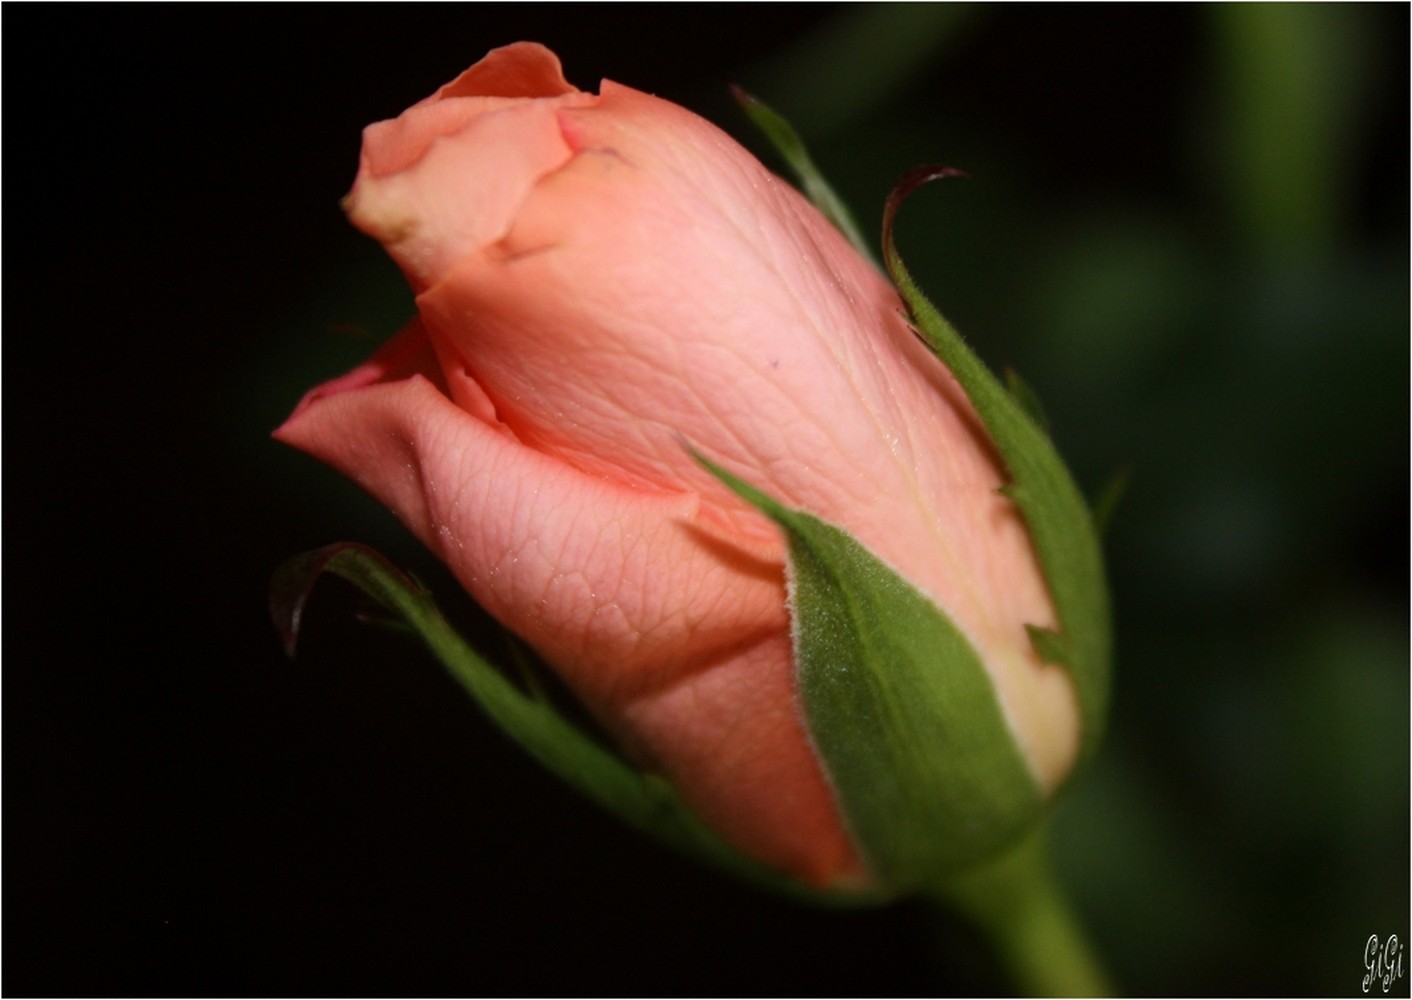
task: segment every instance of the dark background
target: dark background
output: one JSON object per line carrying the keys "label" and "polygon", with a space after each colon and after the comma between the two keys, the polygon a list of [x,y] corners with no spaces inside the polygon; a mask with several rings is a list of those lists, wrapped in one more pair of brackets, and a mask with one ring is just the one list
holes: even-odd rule
{"label": "dark background", "polygon": [[1368,935],[1409,937],[1408,424],[1408,8],[1378,7],[786,7],[86,8],[9,7],[9,49],[34,49],[7,91],[5,314],[5,993],[18,994],[912,994],[1005,989],[969,931],[909,905],[845,914],[813,912],[723,879],[634,836],[561,788],[497,736],[415,645],[355,623],[353,597],[332,582],[319,592],[299,662],[283,658],[263,604],[269,572],[291,554],[344,538],[370,542],[422,575],[469,628],[476,614],[391,518],[331,473],[267,440],[304,388],[347,368],[394,330],[409,308],[392,265],[341,218],[363,124],[394,115],[497,45],[527,37],[551,44],[581,88],[606,75],[686,104],[761,149],[724,90],[738,81],[792,118],[871,232],[891,181],[912,164],[945,159],[975,178],[914,196],[898,235],[921,283],[993,364],[1015,364],[1045,399],[1057,439],[1090,490],[1124,466],[1133,477],[1109,540],[1120,649],[1112,733],[1098,764],[1057,812],[1055,840],[1066,883],[1127,992],[1338,995],[1359,992]]}

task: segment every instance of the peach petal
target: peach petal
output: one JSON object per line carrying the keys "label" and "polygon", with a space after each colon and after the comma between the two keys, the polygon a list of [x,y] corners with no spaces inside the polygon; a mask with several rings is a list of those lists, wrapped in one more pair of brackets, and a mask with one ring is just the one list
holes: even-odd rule
{"label": "peach petal", "polygon": [[[473,597],[544,655],[642,764],[676,782],[688,803],[732,842],[751,844],[754,857],[822,884],[860,877],[856,858],[838,819],[831,791],[809,747],[793,695],[782,567],[729,549],[694,527],[699,498],[689,493],[645,492],[581,472],[525,447],[506,429],[471,416],[421,374],[406,375],[411,363],[435,364],[424,331],[414,324],[367,366],[314,392],[275,436],[343,471],[394,511],[455,573]],[[451,370],[446,376],[453,385],[468,376]]]}

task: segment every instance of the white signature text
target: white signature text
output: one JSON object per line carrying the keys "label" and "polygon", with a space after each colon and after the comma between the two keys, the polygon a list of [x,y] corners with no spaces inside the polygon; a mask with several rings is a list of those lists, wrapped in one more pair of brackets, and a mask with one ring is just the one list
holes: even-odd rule
{"label": "white signature text", "polygon": [[1393,983],[1402,977],[1404,970],[1404,960],[1405,950],[1402,943],[1395,934],[1389,936],[1385,942],[1381,942],[1376,934],[1372,934],[1365,945],[1364,961],[1367,972],[1362,981],[1362,991],[1368,993],[1374,984],[1379,985],[1383,992],[1387,992]]}

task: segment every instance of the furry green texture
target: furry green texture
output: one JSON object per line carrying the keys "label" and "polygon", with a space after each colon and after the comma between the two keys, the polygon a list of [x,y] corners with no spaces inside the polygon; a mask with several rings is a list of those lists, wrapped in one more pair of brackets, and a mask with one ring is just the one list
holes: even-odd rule
{"label": "furry green texture", "polygon": [[837,794],[846,823],[867,862],[888,887],[904,892],[922,892],[1013,845],[1040,820],[1046,803],[1003,716],[992,681],[976,651],[943,611],[848,533],[805,512],[789,509],[722,469],[704,462],[720,479],[773,520],[788,540],[790,593],[797,681],[808,731]]}

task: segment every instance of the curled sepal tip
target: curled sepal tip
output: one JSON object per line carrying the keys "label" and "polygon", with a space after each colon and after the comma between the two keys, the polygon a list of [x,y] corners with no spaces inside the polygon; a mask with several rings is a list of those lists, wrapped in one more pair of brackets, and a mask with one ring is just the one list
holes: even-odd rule
{"label": "curled sepal tip", "polygon": [[920,187],[934,181],[949,178],[969,179],[970,175],[962,169],[943,164],[929,164],[912,168],[903,174],[894,185],[887,197],[884,206],[883,229],[884,253],[890,257],[893,244],[892,228],[897,212],[905,200]]}
{"label": "curled sepal tip", "polygon": [[[295,657],[306,604],[319,578],[326,572],[332,572],[359,586],[390,610],[386,589],[389,585],[403,588],[410,593],[420,595],[424,592],[416,581],[405,575],[377,551],[361,543],[339,542],[293,557],[280,566],[272,576],[269,594],[269,603],[272,620],[280,636],[285,653],[291,660]],[[368,566],[376,566],[381,573],[370,572]]]}

